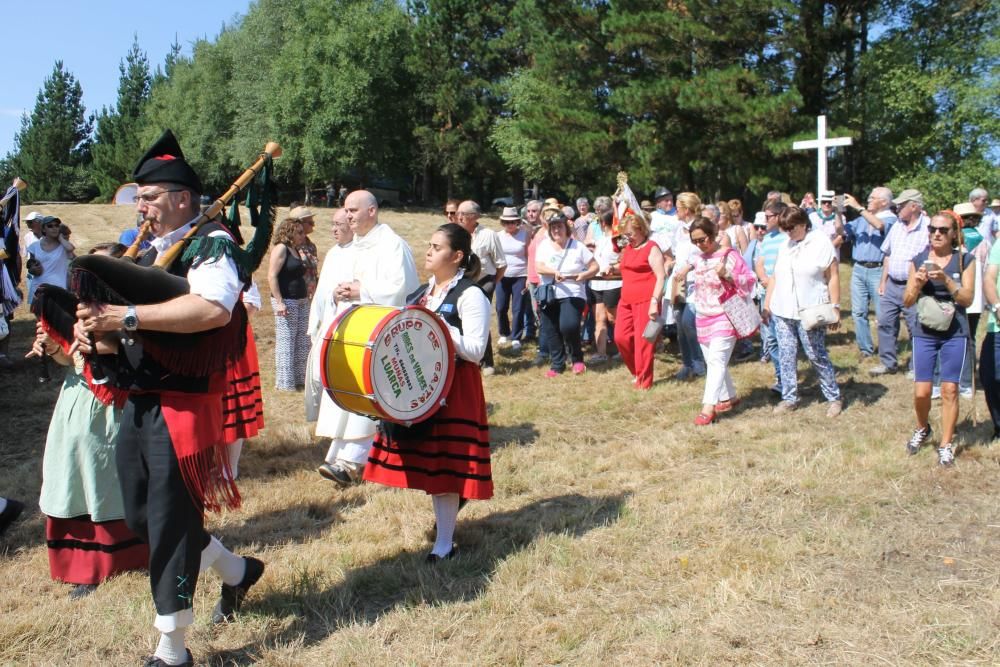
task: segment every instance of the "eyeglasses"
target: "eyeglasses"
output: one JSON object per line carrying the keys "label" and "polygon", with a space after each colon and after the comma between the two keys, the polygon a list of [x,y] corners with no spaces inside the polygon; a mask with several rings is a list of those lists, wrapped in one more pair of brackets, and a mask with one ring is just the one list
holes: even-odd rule
{"label": "eyeglasses", "polygon": [[947,227],[928,225],[928,234],[934,234],[936,233],[944,235],[952,231],[952,227]]}
{"label": "eyeglasses", "polygon": [[698,245],[702,245],[710,240],[708,236],[703,236],[696,238],[692,236],[690,240],[693,244]]}
{"label": "eyeglasses", "polygon": [[162,195],[166,193],[174,193],[183,191],[183,189],[170,189],[166,190],[163,190],[153,193],[136,194],[136,199],[137,203],[149,204],[155,201]]}
{"label": "eyeglasses", "polygon": [[765,211],[764,217],[767,219],[777,217],[777,214],[770,213],[766,213]]}

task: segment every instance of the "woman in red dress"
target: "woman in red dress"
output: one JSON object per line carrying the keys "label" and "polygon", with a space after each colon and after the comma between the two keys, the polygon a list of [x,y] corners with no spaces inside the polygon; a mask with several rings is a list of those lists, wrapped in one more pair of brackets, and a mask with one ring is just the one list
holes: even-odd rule
{"label": "woman in red dress", "polygon": [[623,360],[634,378],[634,385],[636,389],[648,390],[652,387],[655,343],[647,340],[643,335],[647,323],[658,318],[665,280],[663,256],[657,244],[649,239],[649,227],[644,217],[629,214],[622,221],[622,229],[629,242],[622,251],[619,265],[622,278],[621,295],[617,312],[614,339]]}
{"label": "woman in red dress", "polygon": [[426,254],[425,267],[431,274],[429,282],[408,299],[435,312],[446,323],[457,353],[455,376],[444,405],[428,420],[409,427],[383,422],[375,439],[364,474],[364,479],[395,487],[419,489],[431,494],[436,518],[436,541],[426,560],[433,563],[456,555],[453,537],[459,509],[467,499],[487,500],[493,495],[488,424],[479,361],[486,350],[491,310],[486,294],[465,273],[476,274],[480,260],[471,252],[471,235],[456,223],[448,223],[438,228],[431,238]]}

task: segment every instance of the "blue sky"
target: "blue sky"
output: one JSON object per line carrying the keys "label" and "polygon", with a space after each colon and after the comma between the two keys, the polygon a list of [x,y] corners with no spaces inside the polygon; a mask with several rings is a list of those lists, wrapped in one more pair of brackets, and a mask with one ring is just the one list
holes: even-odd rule
{"label": "blue sky", "polygon": [[176,37],[185,55],[190,55],[192,43],[200,38],[215,39],[222,27],[247,11],[252,0],[172,0],[168,3],[112,0],[5,0],[0,3],[6,65],[0,89],[0,157],[11,151],[22,113],[32,109],[44,79],[51,73],[55,61],[60,59],[81,84],[88,114],[116,101],[120,61],[125,57],[136,35],[153,68],[162,63]]}

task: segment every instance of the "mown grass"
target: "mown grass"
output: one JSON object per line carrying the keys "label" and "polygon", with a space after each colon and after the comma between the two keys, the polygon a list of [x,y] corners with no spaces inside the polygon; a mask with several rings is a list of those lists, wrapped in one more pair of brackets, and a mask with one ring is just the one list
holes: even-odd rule
{"label": "mown grass", "polygon": [[[838,420],[829,421],[813,375],[803,366],[803,408],[788,417],[772,417],[771,367],[753,362],[734,367],[743,405],[717,425],[701,429],[690,424],[700,405],[702,384],[667,380],[678,367],[674,354],[658,354],[654,389],[636,394],[621,365],[548,380],[529,365],[531,346],[519,358],[498,354],[497,376],[487,378],[496,496],[462,510],[457,536],[462,556],[432,568],[423,563],[434,515],[424,494],[366,485],[339,492],[314,472],[324,449],[302,421],[301,395],[273,392],[272,321],[267,305],[255,320],[265,384],[267,431],[247,445],[240,469],[244,508],[209,518],[210,529],[234,550],[263,558],[269,566],[238,621],[219,628],[207,624],[219,583],[212,573],[201,578],[189,646],[204,664],[414,664],[527,665],[552,664],[992,664],[1000,661],[1000,569],[996,557],[1000,543],[1000,450],[985,446],[991,429],[973,421],[965,400],[958,433],[963,447],[953,470],[938,469],[931,449],[907,458],[902,445],[913,426],[910,385],[902,375],[873,381],[859,364],[850,330],[831,337],[831,350],[845,394],[846,410]],[[115,578],[82,602],[67,599],[68,586],[50,581],[37,498],[44,436],[57,387],[35,383],[33,363],[0,375],[0,414],[5,416],[0,459],[0,493],[30,501],[32,511],[5,536],[0,564],[0,664],[135,664],[156,642],[147,580],[140,573]],[[72,226],[79,247],[114,237],[129,222],[131,212],[97,206],[49,207]],[[419,257],[438,218],[425,213],[387,212],[383,218],[406,237]],[[23,311],[15,322],[13,352],[23,355],[33,326]],[[322,250],[329,248],[328,219],[323,215],[314,237]]]}

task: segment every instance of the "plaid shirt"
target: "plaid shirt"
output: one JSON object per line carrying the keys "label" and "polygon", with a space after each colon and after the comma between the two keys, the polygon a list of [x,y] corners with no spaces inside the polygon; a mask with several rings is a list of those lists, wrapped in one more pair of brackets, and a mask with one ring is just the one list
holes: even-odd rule
{"label": "plaid shirt", "polygon": [[888,263],[888,275],[892,280],[905,282],[908,278],[910,266],[913,258],[927,248],[929,244],[929,239],[927,227],[929,220],[925,215],[921,215],[919,221],[912,229],[908,229],[908,224],[901,220],[891,226],[888,234],[882,244],[881,249],[886,256]]}

